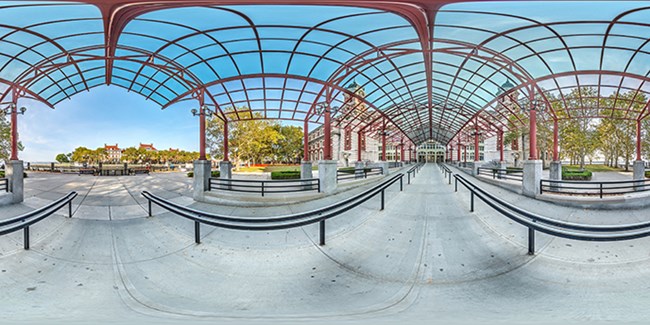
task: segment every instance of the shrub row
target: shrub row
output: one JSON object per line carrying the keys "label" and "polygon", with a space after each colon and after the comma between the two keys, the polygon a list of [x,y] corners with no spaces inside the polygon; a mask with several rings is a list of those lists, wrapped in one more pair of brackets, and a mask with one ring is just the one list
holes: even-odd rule
{"label": "shrub row", "polygon": [[645,178],[650,178],[650,171],[645,171]]}
{"label": "shrub row", "polygon": [[300,179],[301,175],[300,171],[274,171],[276,172],[271,172],[271,179]]}
{"label": "shrub row", "polygon": [[[0,178],[5,178],[5,171],[0,171]],[[23,177],[26,178],[28,177],[27,173],[25,171]]]}
{"label": "shrub row", "polygon": [[[216,178],[216,177],[220,177],[220,171],[211,171],[211,177]],[[193,171],[191,171],[187,173],[187,177],[193,177],[194,175]]]}
{"label": "shrub row", "polygon": [[571,170],[564,168],[562,170],[562,179],[565,180],[591,181],[592,177],[592,172],[587,170],[582,171],[580,170]]}

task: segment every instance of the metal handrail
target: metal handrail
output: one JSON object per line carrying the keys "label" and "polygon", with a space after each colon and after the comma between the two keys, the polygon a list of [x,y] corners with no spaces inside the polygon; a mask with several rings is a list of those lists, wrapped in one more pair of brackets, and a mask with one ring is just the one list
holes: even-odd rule
{"label": "metal handrail", "polygon": [[345,171],[337,170],[337,181],[352,179],[359,179],[366,178],[369,176],[383,175],[383,167],[362,167],[364,168]]}
{"label": "metal handrail", "polygon": [[265,218],[249,218],[220,215],[197,210],[176,204],[145,191],[141,193],[148,201],[149,213],[152,217],[152,202],[167,210],[195,222],[195,242],[200,244],[200,223],[228,229],[258,231],[278,230],[299,227],[318,222],[320,223],[320,244],[325,245],[325,220],[329,219],[360,205],[376,195],[381,193],[381,210],[384,210],[384,190],[400,180],[400,191],[403,190],[403,174],[399,173],[374,187],[359,194],[336,203],[310,211],[288,215]]}
{"label": "metal handrail", "polygon": [[208,191],[214,189],[237,192],[252,193],[260,193],[262,197],[270,193],[285,193],[309,191],[315,190],[320,193],[320,181],[318,178],[302,179],[276,180],[250,180],[240,179],[218,178],[209,178]]}
{"label": "metal handrail", "polygon": [[[597,195],[601,198],[605,195],[619,195],[637,192],[650,191],[650,181],[646,180],[610,181],[602,181],[598,182],[590,181],[576,181],[554,180],[542,179],[540,182],[540,194],[546,192],[567,194],[580,195]],[[592,185],[590,186],[574,186],[576,185]],[[583,190],[581,191],[566,191],[568,190]],[[615,186],[617,185],[624,185],[622,186]],[[615,191],[617,190],[624,190],[622,191]]]}
{"label": "metal handrail", "polygon": [[4,189],[5,192],[9,192],[9,182],[7,178],[0,178],[0,190]]}
{"label": "metal handrail", "polygon": [[0,236],[18,231],[23,229],[24,233],[24,249],[28,250],[30,245],[29,232],[29,227],[34,224],[50,216],[67,204],[68,208],[69,217],[72,218],[72,200],[77,197],[77,193],[73,191],[53,202],[43,207],[15,217],[0,221]]}
{"label": "metal handrail", "polygon": [[504,169],[494,168],[479,167],[477,171],[478,171],[478,175],[490,176],[494,179],[506,179],[510,180],[523,181],[523,170]]}
{"label": "metal handrail", "polygon": [[[527,211],[502,200],[482,189],[459,174],[453,174],[456,181],[456,192],[458,181],[470,191],[470,211],[474,212],[474,196],[478,197],[486,204],[502,214],[506,217],[522,225],[528,227],[528,245],[528,254],[534,254],[535,250],[535,231],[562,238],[585,241],[616,241],[636,239],[650,236],[650,222],[643,222],[634,224],[622,225],[588,225],[559,221]],[[633,230],[641,230],[643,231],[629,232]],[[566,230],[576,230],[581,232],[568,231]]]}

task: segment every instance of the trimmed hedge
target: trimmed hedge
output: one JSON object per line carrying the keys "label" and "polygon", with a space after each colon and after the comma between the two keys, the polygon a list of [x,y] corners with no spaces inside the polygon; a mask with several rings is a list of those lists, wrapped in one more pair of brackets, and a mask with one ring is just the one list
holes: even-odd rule
{"label": "trimmed hedge", "polygon": [[[0,178],[5,178],[5,171],[0,171]],[[23,177],[26,178],[28,177],[27,173],[25,171]]]}
{"label": "trimmed hedge", "polygon": [[562,170],[562,180],[567,180],[586,181],[590,181],[592,178],[592,172],[588,170],[572,170],[563,167]]}
{"label": "trimmed hedge", "polygon": [[650,171],[645,171],[645,178],[650,178]]}
{"label": "trimmed hedge", "polygon": [[301,175],[300,171],[278,171],[274,172],[271,172],[271,179],[300,179]]}
{"label": "trimmed hedge", "polygon": [[[220,171],[211,171],[211,177],[216,178],[216,177],[220,177]],[[193,171],[191,171],[187,173],[187,177],[193,177],[194,174]]]}

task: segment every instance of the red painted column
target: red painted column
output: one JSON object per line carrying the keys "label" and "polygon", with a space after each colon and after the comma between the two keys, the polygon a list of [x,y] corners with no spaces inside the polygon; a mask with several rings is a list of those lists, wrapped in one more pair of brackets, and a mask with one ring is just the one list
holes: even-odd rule
{"label": "red painted column", "polygon": [[14,97],[11,106],[11,155],[10,160],[18,160],[18,145],[17,116],[17,98]]}
{"label": "red painted column", "polygon": [[385,120],[383,121],[382,132],[382,152],[381,161],[386,161],[386,141]]}
{"label": "red painted column", "polygon": [[398,160],[398,145],[395,145],[395,158],[394,156],[396,163]]}
{"label": "red painted column", "polygon": [[463,161],[466,162],[467,160],[467,146],[465,145],[463,145]]}
{"label": "red painted column", "polygon": [[638,160],[638,161],[642,160],[641,153],[641,148],[642,144],[641,139],[641,120],[637,120],[636,123],[636,160]]}
{"label": "red painted column", "polygon": [[409,148],[409,161],[412,161],[412,154],[413,150],[411,146]]}
{"label": "red painted column", "polygon": [[534,95],[531,91],[530,100],[531,106],[530,113],[529,118],[530,116],[530,123],[529,130],[530,128],[529,137],[529,150],[530,148],[529,156],[529,160],[537,160],[537,140],[536,136],[537,132],[536,125],[536,109],[534,101]]}
{"label": "red painted column", "polygon": [[400,145],[400,161],[405,161],[405,152],[404,145],[403,141]]}
{"label": "red painted column", "polygon": [[500,156],[500,160],[498,161],[503,162],[504,160],[504,149],[503,132],[502,128],[499,128],[497,136],[497,145],[499,150]]}
{"label": "red painted column", "polygon": [[450,145],[450,149],[449,149],[450,151],[449,160],[452,164],[453,162],[453,152],[454,150],[453,145]]}
{"label": "red painted column", "polygon": [[458,149],[457,154],[457,161],[460,162],[461,162],[461,145],[460,140],[457,144]]}
{"label": "red painted column", "polygon": [[324,115],[324,149],[323,156],[324,154],[323,160],[332,160],[331,132],[331,120],[330,106],[331,104],[329,87],[326,91],[326,105]]}
{"label": "red painted column", "polygon": [[362,152],[361,147],[362,142],[361,140],[362,135],[362,131],[360,131],[356,134],[358,135],[357,140],[357,152],[358,150],[357,159],[358,157],[357,161],[361,162],[362,160]]}
{"label": "red painted column", "polygon": [[557,119],[554,119],[554,125],[553,144],[553,161],[559,161],[559,154],[558,149],[559,151],[559,145],[558,134],[559,132],[558,123]]}
{"label": "red painted column", "polygon": [[224,122],[224,157],[223,161],[229,161],[229,146],[228,148],[229,142],[229,129],[228,122],[226,119]]}
{"label": "red painted column", "polygon": [[306,161],[310,161],[309,148],[308,124],[308,120],[306,118],[304,122],[303,133],[303,160]]}
{"label": "red painted column", "polygon": [[205,136],[206,130],[206,114],[205,107],[202,102],[202,99],[200,102],[200,105],[201,103],[199,116],[200,126],[200,155],[199,160],[206,160],[206,134]]}
{"label": "red painted column", "polygon": [[[475,132],[474,137],[475,135],[474,144],[474,161],[478,161],[480,160],[479,147],[479,131],[478,124],[477,122],[475,125]],[[478,122],[478,118],[477,121]]]}

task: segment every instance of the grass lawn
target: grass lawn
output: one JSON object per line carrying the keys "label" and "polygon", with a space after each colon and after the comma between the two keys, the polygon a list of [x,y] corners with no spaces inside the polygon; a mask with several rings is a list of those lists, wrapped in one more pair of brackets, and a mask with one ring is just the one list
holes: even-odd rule
{"label": "grass lawn", "polygon": [[[587,165],[589,164],[585,165],[585,169],[592,172],[617,172],[624,171],[624,168],[617,168],[611,167],[604,165],[599,164],[597,165]],[[577,170],[581,167],[578,165],[563,165],[563,167],[565,166],[572,170]]]}

